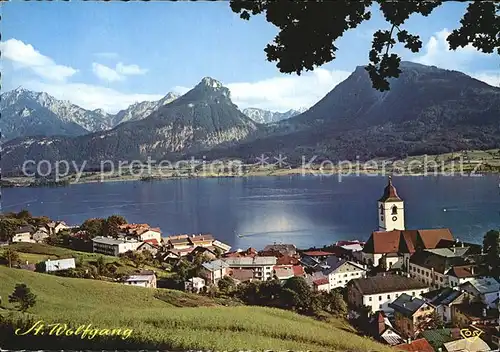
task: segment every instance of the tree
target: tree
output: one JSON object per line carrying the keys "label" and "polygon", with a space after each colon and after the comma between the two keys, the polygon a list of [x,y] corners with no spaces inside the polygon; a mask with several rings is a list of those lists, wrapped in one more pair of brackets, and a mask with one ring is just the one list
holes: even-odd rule
{"label": "tree", "polygon": [[234,290],[236,286],[234,279],[229,276],[225,276],[219,280],[217,285],[221,293],[228,294],[234,291]]}
{"label": "tree", "polygon": [[18,223],[14,220],[6,218],[4,218],[0,220],[0,241],[10,241],[14,235],[15,230],[18,228]]}
{"label": "tree", "polygon": [[127,224],[127,223],[126,219],[122,216],[118,215],[112,215],[105,220],[103,224],[103,232],[106,236],[117,237],[120,230],[119,227],[121,225]]}
{"label": "tree", "polygon": [[32,214],[27,210],[26,209],[22,209],[21,211],[17,213],[16,218],[20,219],[27,220],[32,218]]}
{"label": "tree", "polygon": [[8,263],[9,267],[11,268],[13,263],[19,263],[20,259],[19,255],[16,251],[12,249],[7,247],[4,251],[2,255],[3,260]]}
{"label": "tree", "polygon": [[492,276],[499,277],[500,275],[500,232],[496,230],[489,230],[485,235],[483,241],[483,251],[485,254],[485,263],[489,272],[490,272]]}
{"label": "tree", "polygon": [[104,224],[105,220],[101,218],[92,218],[94,219],[89,219],[84,222],[80,227],[81,230],[86,231],[89,235],[90,239],[94,238],[94,237],[102,235],[103,233]]}
{"label": "tree", "polygon": [[[268,44],[265,50],[268,62],[276,61],[280,72],[301,74],[304,70],[309,71],[320,65],[333,61],[337,50],[335,43],[345,32],[355,29],[362,23],[370,20],[372,16],[371,7],[376,4],[387,22],[387,28],[377,30],[373,35],[372,47],[368,55],[369,64],[366,68],[372,81],[373,87],[381,91],[390,90],[388,78],[398,77],[401,72],[399,68],[401,58],[396,54],[389,52],[398,42],[413,53],[419,52],[422,47],[420,36],[412,34],[402,28],[406,20],[416,13],[427,17],[435,9],[443,4],[443,1],[423,1],[417,0],[397,1],[375,0],[345,1],[282,1],[260,0],[231,0],[230,5],[233,12],[240,14],[241,18],[247,20],[253,15],[265,13],[266,20],[280,29],[272,44]],[[500,3],[491,1],[473,1],[468,6],[458,28],[453,30],[447,39],[452,50],[470,45],[483,52],[490,54],[496,51],[500,56]]]}
{"label": "tree", "polygon": [[103,276],[107,274],[108,272],[105,261],[103,256],[99,256],[96,261],[96,266],[98,273],[98,274]]}
{"label": "tree", "polygon": [[15,289],[9,297],[9,303],[13,303],[18,305],[18,309],[22,312],[26,312],[29,308],[34,306],[36,302],[36,295],[32,293],[30,289],[28,288],[26,284],[16,284]]}
{"label": "tree", "polygon": [[284,290],[289,290],[295,293],[295,295],[285,295],[285,299],[288,298],[293,300],[289,302],[285,302],[285,304],[292,304],[297,310],[302,311],[306,311],[310,310],[311,306],[311,302],[312,293],[311,289],[303,277],[293,277],[287,280],[286,279],[284,286],[283,285]]}

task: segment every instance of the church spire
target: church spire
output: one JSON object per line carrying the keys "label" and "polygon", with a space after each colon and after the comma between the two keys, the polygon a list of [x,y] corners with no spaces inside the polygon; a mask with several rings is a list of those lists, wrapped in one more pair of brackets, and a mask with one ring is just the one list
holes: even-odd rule
{"label": "church spire", "polygon": [[401,201],[402,199],[398,196],[396,188],[393,186],[392,181],[392,176],[388,176],[388,185],[385,187],[383,195],[379,200],[379,202],[396,201]]}

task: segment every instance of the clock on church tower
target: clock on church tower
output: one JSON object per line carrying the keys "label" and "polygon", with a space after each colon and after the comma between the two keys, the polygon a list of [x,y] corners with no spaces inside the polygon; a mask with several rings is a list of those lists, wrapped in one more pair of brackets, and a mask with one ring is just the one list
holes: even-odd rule
{"label": "clock on church tower", "polygon": [[405,230],[404,219],[404,202],[398,195],[396,189],[392,183],[392,177],[389,175],[388,181],[388,185],[385,187],[383,196],[378,201],[379,231]]}

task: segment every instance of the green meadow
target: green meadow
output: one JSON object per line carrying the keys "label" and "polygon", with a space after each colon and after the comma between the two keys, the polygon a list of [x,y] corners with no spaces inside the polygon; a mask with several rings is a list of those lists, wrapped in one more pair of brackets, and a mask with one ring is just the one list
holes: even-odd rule
{"label": "green meadow", "polygon": [[[334,320],[324,322],[283,310],[238,305],[222,300],[213,300],[206,297],[172,290],[132,287],[116,283],[84,279],[67,278],[4,267],[0,267],[0,295],[3,299],[0,315],[0,348],[73,349],[159,349],[182,350],[194,349],[213,350],[283,350],[338,351],[389,351],[393,350],[367,338],[356,336],[345,322]],[[39,319],[46,323],[65,323],[71,328],[89,324],[98,329],[132,329],[129,338],[98,336],[92,339],[77,337],[34,335],[17,336],[14,331],[19,327],[21,332],[27,331]],[[17,312],[7,298],[17,283],[25,283],[37,297],[37,304],[25,314]]]}

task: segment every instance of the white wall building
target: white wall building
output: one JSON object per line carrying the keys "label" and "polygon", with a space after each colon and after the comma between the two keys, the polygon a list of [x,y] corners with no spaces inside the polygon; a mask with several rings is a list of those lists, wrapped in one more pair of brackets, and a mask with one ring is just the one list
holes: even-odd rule
{"label": "white wall building", "polygon": [[135,251],[142,243],[142,242],[131,240],[116,239],[107,237],[98,236],[92,239],[93,245],[93,252],[113,256],[117,256],[128,251]]}
{"label": "white wall building", "polygon": [[253,270],[254,278],[260,280],[266,280],[273,277],[274,267],[277,262],[277,257],[265,256],[260,257],[256,256],[257,257],[233,257],[225,258],[224,260],[231,269],[249,269]]}
{"label": "white wall building", "polygon": [[142,274],[132,275],[128,277],[124,280],[124,284],[129,285],[141,287],[152,288],[157,288],[157,284],[156,275],[153,273],[149,273],[147,274]]}
{"label": "white wall building", "polygon": [[205,286],[205,281],[203,278],[199,277],[194,277],[185,281],[185,291],[191,291],[197,293],[199,293]]}
{"label": "white wall building", "polygon": [[73,269],[76,268],[75,258],[67,258],[69,259],[48,260],[44,262],[45,266],[45,270],[48,274],[48,272],[53,272],[63,270]]}
{"label": "white wall building", "polygon": [[348,297],[349,303],[357,307],[365,306],[370,308],[372,312],[381,311],[388,313],[394,310],[388,305],[404,293],[414,297],[421,298],[421,295],[429,291],[429,288],[424,284],[412,278],[398,275],[389,275],[383,276],[379,276],[357,279],[353,280],[348,283]]}

